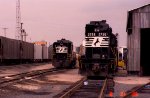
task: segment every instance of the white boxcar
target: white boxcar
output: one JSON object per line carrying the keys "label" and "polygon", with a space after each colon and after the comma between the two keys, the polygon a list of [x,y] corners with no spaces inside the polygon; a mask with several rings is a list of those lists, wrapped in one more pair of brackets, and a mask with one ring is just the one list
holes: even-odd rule
{"label": "white boxcar", "polygon": [[43,60],[48,60],[48,47],[46,46],[42,46],[42,53],[43,51],[42,56]]}
{"label": "white boxcar", "polygon": [[40,45],[35,45],[34,43],[34,60],[37,61],[42,61],[42,46]]}

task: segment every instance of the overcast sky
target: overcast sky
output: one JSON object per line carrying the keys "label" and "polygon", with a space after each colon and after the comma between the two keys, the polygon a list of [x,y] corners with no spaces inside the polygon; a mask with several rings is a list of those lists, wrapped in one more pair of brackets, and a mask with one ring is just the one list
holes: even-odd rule
{"label": "overcast sky", "polygon": [[[27,40],[31,42],[44,40],[48,42],[52,43],[57,40],[62,38],[62,37],[67,39],[73,41],[75,46],[79,46],[84,38],[85,29],[85,25],[91,21],[93,21],[106,20],[108,24],[112,27],[113,31],[113,33],[118,33],[119,35],[119,46],[124,46],[126,45],[127,37],[126,29],[127,15],[127,11],[140,7],[144,5],[150,4],[150,0],[20,0],[21,6],[21,20],[24,24],[23,23],[23,27],[26,31],[28,33]],[[0,35],[4,37],[4,31],[2,28],[6,27],[7,28],[7,37],[11,38],[15,38],[16,22],[16,1],[18,0],[0,0]]]}

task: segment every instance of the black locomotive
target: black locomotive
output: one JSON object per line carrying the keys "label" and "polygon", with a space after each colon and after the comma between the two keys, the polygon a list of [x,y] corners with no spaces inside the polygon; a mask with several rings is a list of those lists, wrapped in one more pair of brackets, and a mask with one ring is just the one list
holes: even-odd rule
{"label": "black locomotive", "polygon": [[86,24],[85,31],[85,40],[83,44],[83,45],[85,48],[85,55],[82,55],[80,60],[79,71],[82,72],[86,72],[86,75],[104,75],[113,74],[115,72],[117,61],[117,43],[118,45],[117,39],[117,35],[113,34],[112,32],[112,28],[106,22],[106,20],[101,20],[103,21],[92,21],[88,24]]}
{"label": "black locomotive", "polygon": [[52,65],[57,68],[74,68],[76,63],[76,55],[74,51],[73,53],[73,43],[69,40],[67,40],[63,38],[61,40],[57,40],[57,42],[54,42],[53,45],[53,52]]}

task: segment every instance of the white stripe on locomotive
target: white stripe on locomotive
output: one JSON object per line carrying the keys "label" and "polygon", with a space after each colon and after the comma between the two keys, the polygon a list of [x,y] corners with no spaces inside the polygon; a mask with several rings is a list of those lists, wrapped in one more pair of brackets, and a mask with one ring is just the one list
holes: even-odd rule
{"label": "white stripe on locomotive", "polygon": [[57,46],[56,49],[56,53],[68,53],[68,48],[65,46]]}
{"label": "white stripe on locomotive", "polygon": [[83,43],[85,47],[108,47],[109,45],[109,37],[86,37],[85,40],[85,42]]}

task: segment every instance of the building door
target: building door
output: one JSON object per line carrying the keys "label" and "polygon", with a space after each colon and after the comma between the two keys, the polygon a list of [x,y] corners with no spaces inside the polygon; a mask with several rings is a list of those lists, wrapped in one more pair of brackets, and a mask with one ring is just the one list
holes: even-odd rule
{"label": "building door", "polygon": [[140,46],[141,44],[140,51],[140,57],[141,55],[140,59],[141,65],[140,63],[141,67],[141,70],[143,75],[146,76],[150,75],[150,28],[143,28],[145,29],[141,29],[141,42]]}

